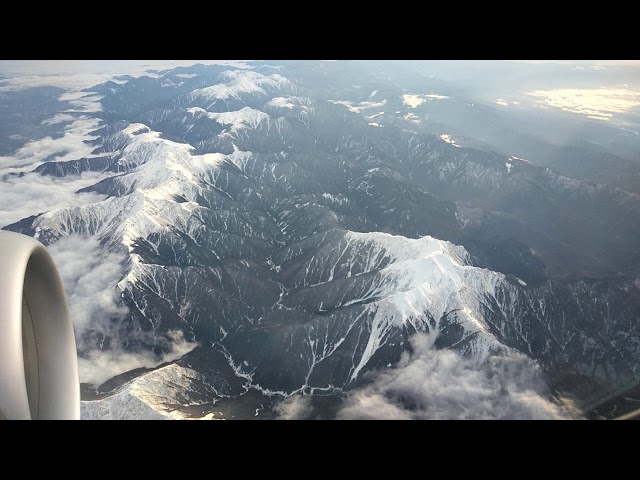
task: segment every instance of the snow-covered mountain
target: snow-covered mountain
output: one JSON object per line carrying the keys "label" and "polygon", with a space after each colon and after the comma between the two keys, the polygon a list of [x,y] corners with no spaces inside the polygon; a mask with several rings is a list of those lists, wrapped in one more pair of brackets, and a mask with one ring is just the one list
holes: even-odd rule
{"label": "snow-covered mountain", "polygon": [[[96,362],[101,358],[145,358],[113,378],[85,377],[85,418],[162,417],[246,416],[293,393],[341,396],[368,383],[368,373],[394,367],[411,348],[409,340],[417,331],[431,334],[434,349],[451,349],[480,364],[496,356],[524,355],[541,367],[553,387],[587,402],[596,391],[637,381],[640,374],[640,294],[639,267],[640,196],[613,187],[575,180],[518,158],[461,147],[408,125],[403,97],[375,78],[368,78],[369,91],[356,93],[338,84],[320,87],[309,77],[265,64],[247,70],[197,66],[169,71],[154,79],[147,77],[95,86],[90,91],[102,95],[102,125],[94,134],[92,157],[43,163],[34,170],[40,175],[62,177],[100,171],[105,177],[80,191],[97,195],[102,200],[79,206],[53,209],[9,226],[54,247],[70,237],[96,240],[96,258],[119,259],[103,293],[119,307],[101,321],[89,320],[79,328],[81,357]],[[187,355],[176,358],[178,333]]]}

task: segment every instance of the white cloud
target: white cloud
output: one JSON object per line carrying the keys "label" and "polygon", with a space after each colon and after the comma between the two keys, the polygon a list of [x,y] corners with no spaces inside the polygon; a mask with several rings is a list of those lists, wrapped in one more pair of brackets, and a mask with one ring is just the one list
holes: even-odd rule
{"label": "white cloud", "polygon": [[[63,281],[75,332],[79,352],[89,351],[79,357],[80,382],[99,385],[118,374],[141,367],[152,368],[169,361],[177,359],[195,348],[198,344],[186,342],[181,332],[169,332],[167,336],[152,337],[151,333],[138,335],[141,339],[152,342],[169,352],[161,356],[149,351],[129,352],[124,349],[119,338],[118,331],[119,321],[127,317],[128,309],[120,301],[120,294],[117,285],[125,274],[125,263],[127,256],[123,253],[110,251],[104,248],[96,237],[84,237],[74,234],[60,239],[48,247]],[[102,349],[95,349],[95,341],[105,337],[110,339],[109,344]]]}
{"label": "white cloud", "polygon": [[509,62],[536,63],[540,63],[572,65],[583,65],[588,68],[595,67],[604,67],[627,66],[640,67],[640,60],[506,60]]}
{"label": "white cloud", "polygon": [[[580,412],[570,400],[556,398],[551,394],[540,368],[526,356],[516,353],[488,357],[484,360],[464,357],[452,349],[438,349],[434,347],[435,336],[417,333],[410,340],[412,353],[405,352],[397,365],[370,373],[364,377],[370,383],[349,392],[345,402],[337,411],[335,418],[348,420],[357,419],[398,420],[433,419],[563,419],[580,418]],[[308,419],[318,416],[312,406],[311,396],[294,395],[285,399],[274,407],[279,419]]]}
{"label": "white cloud", "polygon": [[[101,120],[81,114],[67,112],[52,115],[41,122],[46,125],[66,123],[61,137],[55,139],[49,136],[26,143],[10,156],[0,156],[0,228],[29,216],[60,208],[83,205],[103,200],[105,196],[94,193],[75,194],[78,190],[92,185],[114,173],[83,172],[82,174],[59,177],[38,174],[31,171],[47,160],[63,161],[94,157],[92,153],[94,147],[84,141],[96,139],[91,133],[100,126]],[[99,97],[80,92],[69,92],[61,95],[60,100],[70,101],[76,111],[96,111],[100,109]],[[12,173],[24,173],[24,176],[6,175]]]}
{"label": "white cloud", "polygon": [[125,351],[117,344],[105,350],[92,350],[85,356],[79,357],[78,362],[80,381],[98,386],[119,374],[139,368],[154,368],[164,363],[176,360],[193,350],[198,344],[185,341],[182,331],[169,331],[171,351],[163,355],[155,355],[152,351],[129,352]]}
{"label": "white cloud", "polygon": [[300,420],[309,418],[313,413],[313,408],[311,404],[311,396],[296,395],[292,395],[277,404],[274,409],[278,416],[277,418],[281,420]]}
{"label": "white cloud", "polygon": [[358,420],[362,419],[381,420],[411,420],[418,417],[413,417],[412,413],[396,405],[392,402],[385,398],[380,394],[373,391],[366,390],[364,391],[358,391],[349,401],[349,405],[339,412],[337,419],[354,419]]}
{"label": "white cloud", "polygon": [[72,90],[81,90],[109,80],[114,76],[129,75],[136,77],[146,75],[155,77],[146,70],[163,70],[175,68],[179,66],[190,66],[198,63],[211,65],[216,64],[230,65],[246,69],[247,65],[244,61],[212,60],[60,60],[56,61],[48,60],[16,61],[2,60],[0,64],[0,73],[10,78],[0,79],[0,91],[14,91],[32,87],[51,86]]}
{"label": "white cloud", "polygon": [[69,113],[59,113],[51,117],[42,121],[42,125],[52,125],[60,123],[73,122],[78,117]]}
{"label": "white cloud", "polygon": [[417,95],[407,94],[403,94],[402,97],[403,103],[411,108],[415,108],[425,102],[425,100],[419,96]]}
{"label": "white cloud", "polygon": [[80,90],[106,81],[110,79],[112,75],[85,73],[83,74],[59,75],[24,75],[0,79],[0,92],[17,91],[37,87],[55,87],[76,90]]}
{"label": "white cloud", "polygon": [[124,254],[105,251],[97,238],[93,237],[88,238],[77,235],[72,235],[62,238],[48,247],[63,280],[70,308],[77,337],[81,338],[88,328],[110,332],[109,322],[112,318],[123,317],[129,312],[126,308],[118,305],[118,298],[115,286],[123,277],[126,258]]}
{"label": "white cloud", "polygon": [[103,97],[99,95],[80,91],[72,91],[62,94],[59,98],[60,101],[67,101],[74,107],[65,111],[65,112],[88,113],[99,112],[103,110],[100,101]]}
{"label": "white cloud", "polygon": [[0,227],[6,226],[29,216],[64,207],[77,206],[102,201],[106,196],[91,192],[79,194],[75,193],[80,189],[94,184],[99,181],[112,175],[93,172],[84,172],[80,175],[71,175],[64,177],[57,177],[32,173],[28,173],[21,177],[15,176],[6,177],[0,183]]}
{"label": "white cloud", "polygon": [[81,116],[65,127],[63,136],[55,139],[49,136],[25,144],[11,156],[0,156],[0,173],[6,173],[20,171],[31,170],[39,165],[51,155],[56,155],[56,160],[61,161],[95,156],[90,152],[95,148],[83,141],[98,138],[88,135],[99,126],[101,120],[85,116]]}
{"label": "white cloud", "polygon": [[528,93],[532,96],[538,98],[538,103],[558,108],[563,110],[588,116],[588,117],[601,120],[610,120],[619,115],[640,107],[640,92],[627,88],[600,88],[588,89],[571,89],[537,90]]}
{"label": "white cloud", "polygon": [[455,351],[447,349],[436,349],[432,346],[435,338],[419,333],[411,338],[413,353],[404,355],[398,365],[372,374],[370,384],[351,393],[344,408],[338,412],[337,418],[342,419],[558,419],[572,418],[577,415],[575,408],[568,402],[554,399],[543,379],[542,373],[538,366],[525,356],[518,354],[491,356],[483,363],[463,357]]}

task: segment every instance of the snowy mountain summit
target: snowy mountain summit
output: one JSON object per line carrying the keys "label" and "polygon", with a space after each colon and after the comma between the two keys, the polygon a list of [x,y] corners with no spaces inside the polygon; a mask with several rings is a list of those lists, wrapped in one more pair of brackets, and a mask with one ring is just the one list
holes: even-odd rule
{"label": "snowy mountain summit", "polygon": [[[631,273],[595,275],[584,268],[596,255],[604,259],[597,267],[618,272],[631,258],[599,253],[602,245],[584,243],[596,223],[607,228],[612,242],[630,242],[639,220],[640,197],[622,190],[584,183],[514,157],[462,147],[446,138],[421,131],[421,103],[449,100],[448,96],[424,91],[423,102],[406,104],[407,93],[372,74],[356,84],[340,80],[333,64],[320,65],[330,82],[320,84],[295,66],[258,63],[247,69],[201,65],[92,86],[86,94],[99,96],[99,126],[91,132],[91,156],[74,159],[52,159],[34,168],[38,176],[63,178],[100,173],[100,177],[77,192],[95,201],[43,212],[7,226],[48,244],[60,267],[74,315],[81,361],[84,418],[297,418],[303,411],[308,418],[361,418],[367,408],[393,418],[561,418],[575,415],[566,398],[587,402],[594,391],[638,381],[640,286]],[[441,406],[453,403],[455,388],[463,405],[488,405],[485,410],[448,411]],[[610,224],[606,208],[615,208],[630,221]],[[576,212],[589,210],[591,222],[582,221]]]}

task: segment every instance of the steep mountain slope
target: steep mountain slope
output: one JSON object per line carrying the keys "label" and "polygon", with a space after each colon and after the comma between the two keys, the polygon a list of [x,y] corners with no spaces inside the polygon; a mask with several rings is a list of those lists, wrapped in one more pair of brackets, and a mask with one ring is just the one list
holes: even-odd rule
{"label": "steep mountain slope", "polygon": [[[615,188],[575,180],[515,158],[451,145],[437,136],[409,131],[402,124],[375,126],[357,109],[325,98],[341,90],[315,90],[307,83],[287,79],[287,71],[264,65],[249,71],[200,66],[93,88],[102,95],[104,125],[96,133],[94,157],[40,165],[35,171],[43,175],[74,175],[84,171],[113,172],[111,176],[83,190],[105,196],[101,202],[50,211],[8,226],[51,245],[70,235],[97,239],[103,249],[122,258],[117,282],[110,286],[127,313],[82,330],[81,355],[117,348],[133,353],[150,350],[159,355],[172,351],[176,330],[200,346],[179,361],[131,380],[95,385],[97,393],[114,395],[84,406],[86,416],[118,415],[118,405],[134,402],[143,416],[148,407],[183,411],[245,395],[282,396],[297,392],[338,395],[367,382],[365,373],[397,363],[409,346],[408,339],[416,332],[432,333],[436,348],[451,348],[479,362],[493,356],[521,352],[541,364],[557,387],[586,399],[601,389],[638,381],[640,361],[640,284],[638,280],[640,197]],[[383,101],[381,85],[371,101]]]}

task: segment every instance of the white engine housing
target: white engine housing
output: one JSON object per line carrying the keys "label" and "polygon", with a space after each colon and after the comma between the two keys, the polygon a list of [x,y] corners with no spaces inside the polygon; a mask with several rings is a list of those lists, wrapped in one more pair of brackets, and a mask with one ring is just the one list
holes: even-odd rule
{"label": "white engine housing", "polygon": [[80,396],[76,344],[63,284],[53,261],[45,247],[33,238],[12,232],[0,231],[0,419],[80,419]]}

